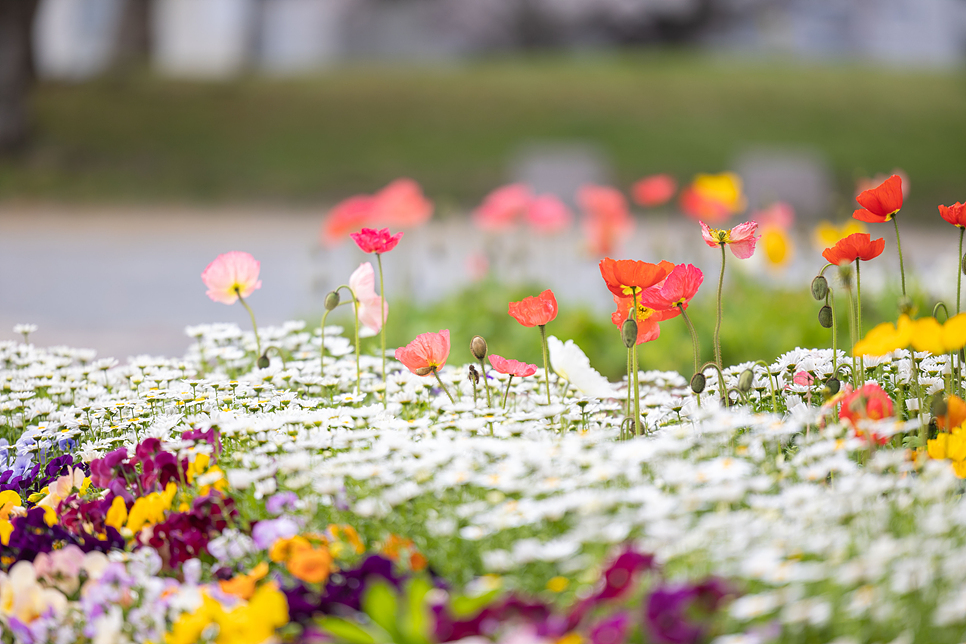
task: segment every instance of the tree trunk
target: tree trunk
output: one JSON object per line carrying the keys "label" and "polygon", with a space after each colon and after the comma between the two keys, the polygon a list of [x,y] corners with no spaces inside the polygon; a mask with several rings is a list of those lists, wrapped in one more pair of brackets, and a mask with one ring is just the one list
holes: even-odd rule
{"label": "tree trunk", "polygon": [[27,95],[33,81],[32,28],[38,0],[0,0],[0,153],[6,153],[21,147],[26,142],[29,132],[29,121],[27,111]]}
{"label": "tree trunk", "polygon": [[152,47],[151,19],[153,8],[153,0],[123,0],[118,29],[115,42],[114,65],[121,68],[137,67],[148,63]]}

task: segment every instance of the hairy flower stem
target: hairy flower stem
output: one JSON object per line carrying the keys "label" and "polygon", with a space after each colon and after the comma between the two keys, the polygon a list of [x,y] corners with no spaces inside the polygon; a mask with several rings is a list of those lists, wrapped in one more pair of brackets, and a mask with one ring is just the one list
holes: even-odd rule
{"label": "hairy flower stem", "polygon": [[480,359],[480,363],[483,376],[483,382],[487,397],[487,406],[492,407],[490,388],[489,387],[486,372],[485,361],[482,359]]}
{"label": "hairy flower stem", "polygon": [[922,392],[922,388],[919,376],[919,367],[914,348],[910,348],[910,353],[913,367],[912,374],[916,387],[916,394],[918,405],[917,404],[916,417],[920,424],[919,437],[919,448],[925,451],[927,447],[928,431],[928,425],[923,423],[922,410],[923,401]]}
{"label": "hairy flower stem", "polygon": [[257,350],[256,357],[256,361],[261,355],[260,340],[254,313],[247,303],[241,295],[239,287],[235,286],[235,291],[240,302],[249,313],[253,327],[256,343]]}
{"label": "hairy flower stem", "polygon": [[[856,321],[857,327],[856,336],[858,340],[864,338],[862,319],[861,290],[860,269],[860,261],[857,257],[856,262]],[[859,363],[861,374],[861,383],[865,384],[866,374],[864,360],[864,356],[859,356]]]}
{"label": "hairy flower stem", "polygon": [[966,233],[966,228],[960,228],[959,249],[959,264],[957,268],[957,302],[956,309],[958,315],[961,311],[961,284],[963,272],[962,268],[963,256],[963,247],[964,233]]}
{"label": "hairy flower stem", "polygon": [[828,300],[832,315],[832,369],[834,374],[837,370],[837,320],[835,312],[834,298],[834,294],[830,289]]}
{"label": "hairy flower stem", "polygon": [[723,368],[721,353],[720,334],[721,323],[723,314],[722,303],[723,286],[726,258],[726,248],[723,242],[720,246],[722,255],[721,273],[720,271],[717,293],[717,319],[714,334],[715,356],[716,365],[719,369]]}
{"label": "hairy flower stem", "polygon": [[502,407],[505,411],[506,407],[507,401],[510,388],[512,382],[513,374],[510,374],[508,379],[504,397]]}
{"label": "hairy flower stem", "polygon": [[359,302],[355,294],[350,287],[346,287],[349,291],[352,297],[353,303],[355,322],[355,353],[357,372],[357,376],[356,391],[357,395],[361,395],[361,374],[360,357],[361,349],[359,330],[360,325],[359,320]]}
{"label": "hairy flower stem", "polygon": [[541,336],[542,355],[543,359],[546,383],[547,403],[551,405],[550,384],[549,359],[548,348],[545,325],[539,325]]}
{"label": "hairy flower stem", "polygon": [[385,292],[383,270],[381,259],[381,253],[376,253],[380,279],[380,317],[382,322],[380,331],[381,341],[382,370],[384,389],[384,394],[383,398],[384,408],[388,407],[388,387],[386,363],[386,323]]}
{"label": "hairy flower stem", "polygon": [[693,355],[694,373],[697,373],[699,368],[699,346],[696,331],[689,317],[683,304],[678,304],[678,307],[690,333],[692,343]]}
{"label": "hairy flower stem", "polygon": [[320,377],[324,377],[324,367],[325,345],[324,347],[325,339],[325,330],[327,317],[330,311],[327,308],[321,319],[320,328],[321,333],[320,344]]}
{"label": "hairy flower stem", "polygon": [[852,358],[852,373],[853,387],[857,389],[860,385],[859,377],[854,348],[857,341],[856,334],[856,330],[855,303],[853,293],[851,288],[851,284],[847,282],[846,285],[849,303],[849,318],[850,338]]}
{"label": "hairy flower stem", "polygon": [[900,264],[901,284],[903,297],[906,297],[906,287],[904,269],[904,265],[897,219],[896,219],[894,215],[892,219],[894,223],[897,241],[897,248]]}
{"label": "hairy flower stem", "polygon": [[631,408],[632,386],[633,381],[632,372],[632,349],[628,347],[627,352],[627,390],[625,410],[625,418],[631,418]]}
{"label": "hairy flower stem", "polygon": [[[634,413],[635,435],[639,437],[642,433],[640,412],[639,369],[637,344],[635,343],[631,348],[633,358],[632,360],[634,396],[633,403]],[[636,322],[638,310],[637,297],[637,290],[635,287],[633,295],[633,306],[632,311]]]}
{"label": "hairy flower stem", "polygon": [[434,366],[432,369],[433,374],[436,378],[440,386],[451,402],[453,404],[455,404],[455,401],[450,393],[448,389],[441,379],[438,373],[438,368]]}

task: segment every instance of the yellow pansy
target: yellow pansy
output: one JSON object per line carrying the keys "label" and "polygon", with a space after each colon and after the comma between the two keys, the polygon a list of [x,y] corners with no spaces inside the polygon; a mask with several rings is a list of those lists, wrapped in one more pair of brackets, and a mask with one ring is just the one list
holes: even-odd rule
{"label": "yellow pansy", "polygon": [[105,521],[107,526],[120,530],[128,518],[128,513],[126,504],[123,498],[119,496],[115,496],[107,513]]}
{"label": "yellow pansy", "polygon": [[878,325],[869,331],[863,339],[856,343],[853,353],[856,356],[864,355],[879,356],[901,349],[907,348],[912,340],[915,326],[911,319],[905,315],[901,315],[897,325],[887,322]]}
{"label": "yellow pansy", "polygon": [[0,519],[0,543],[5,546],[9,544],[9,540],[12,533],[14,529],[12,522],[8,520],[4,519]]}
{"label": "yellow pansy", "polygon": [[4,520],[9,519],[14,507],[22,507],[22,500],[19,494],[12,490],[6,490],[1,492],[0,493],[0,520]]}

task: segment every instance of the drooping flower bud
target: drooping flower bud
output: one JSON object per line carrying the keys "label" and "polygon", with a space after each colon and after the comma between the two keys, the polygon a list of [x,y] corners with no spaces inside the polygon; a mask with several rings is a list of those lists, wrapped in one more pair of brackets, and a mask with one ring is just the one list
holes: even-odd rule
{"label": "drooping flower bud", "polygon": [[737,388],[743,393],[747,393],[752,388],[754,377],[754,372],[750,369],[746,369],[739,375]]}
{"label": "drooping flower bud", "polygon": [[824,305],[819,311],[818,316],[818,320],[820,324],[823,328],[832,328],[833,324],[833,319],[831,307],[828,305]]}
{"label": "drooping flower bud", "polygon": [[258,368],[263,369],[268,368],[270,364],[270,359],[268,358],[267,352],[258,358],[256,363]]}
{"label": "drooping flower bud", "polygon": [[834,395],[838,393],[841,387],[840,381],[836,378],[832,377],[826,383],[826,387],[831,395]]}
{"label": "drooping flower bud", "polygon": [[340,303],[340,297],[338,291],[332,291],[327,294],[324,301],[324,306],[327,311],[331,311],[335,309]]}
{"label": "drooping flower bud", "polygon": [[435,367],[430,366],[427,366],[416,369],[415,374],[419,376],[424,376],[429,375],[435,371]]}
{"label": "drooping flower bud", "polygon": [[827,281],[825,277],[821,275],[815,277],[811,283],[811,292],[814,299],[821,302],[827,295],[829,290]]}
{"label": "drooping flower bud", "polygon": [[476,335],[471,339],[470,348],[471,352],[476,359],[481,361],[486,357],[487,351],[487,344],[485,340],[482,336]]}
{"label": "drooping flower bud", "polygon": [[694,374],[694,375],[690,381],[690,387],[694,393],[699,394],[703,392],[705,388],[706,384],[706,378],[702,372],[699,372]]}
{"label": "drooping flower bud", "polygon": [[637,340],[638,330],[637,321],[631,318],[627,318],[621,326],[621,334],[622,340],[626,347],[629,349],[635,346]]}
{"label": "drooping flower bud", "polygon": [[964,253],[964,254],[961,261],[961,268],[963,273],[966,274],[966,253]]}

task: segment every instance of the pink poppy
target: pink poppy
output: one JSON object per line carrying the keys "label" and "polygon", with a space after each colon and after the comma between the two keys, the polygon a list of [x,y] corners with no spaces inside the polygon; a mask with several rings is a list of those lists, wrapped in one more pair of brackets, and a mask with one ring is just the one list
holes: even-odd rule
{"label": "pink poppy", "polygon": [[525,215],[528,224],[539,233],[552,234],[563,231],[571,225],[573,217],[571,213],[564,203],[554,195],[542,195],[533,199],[527,207]]}
{"label": "pink poppy", "polygon": [[360,232],[351,234],[350,237],[356,242],[358,246],[363,252],[381,254],[391,251],[398,243],[403,235],[402,231],[395,235],[391,235],[389,229],[385,228],[378,231],[370,228],[363,228]]}
{"label": "pink poppy", "polygon": [[630,215],[627,202],[623,194],[615,188],[590,184],[582,186],[578,192],[577,200],[585,214],[583,221],[584,232],[589,242],[591,252],[596,255],[611,255],[620,239],[631,234],[634,228],[634,222]]}
{"label": "pink poppy", "polygon": [[644,290],[639,297],[640,303],[646,307],[657,310],[671,309],[677,310],[678,305],[686,309],[690,301],[696,294],[703,281],[703,274],[701,270],[690,264],[679,264],[674,267],[661,285],[655,286]]}
{"label": "pink poppy", "polygon": [[702,235],[707,245],[716,249],[724,244],[728,245],[732,252],[737,258],[745,259],[753,255],[756,243],[760,236],[755,236],[758,224],[753,221],[740,224],[729,230],[723,229],[713,229],[701,220]]}
{"label": "pink poppy", "polygon": [[394,181],[378,192],[373,198],[373,210],[372,214],[373,222],[381,226],[409,228],[420,226],[428,221],[433,213],[433,203],[426,199],[418,183],[411,179],[402,178]]}
{"label": "pink poppy", "polygon": [[519,302],[509,302],[508,313],[522,325],[526,327],[543,326],[556,318],[558,311],[558,304],[552,291],[548,289],[538,295],[525,298]]}
{"label": "pink poppy", "polygon": [[763,210],[757,211],[752,214],[751,218],[763,227],[768,226],[777,227],[785,230],[789,229],[794,224],[795,214],[793,207],[787,203],[779,201],[773,203]]}
{"label": "pink poppy", "polygon": [[394,355],[396,359],[401,362],[413,373],[420,376],[428,376],[439,370],[445,365],[450,349],[450,331],[446,329],[436,333],[432,332],[421,334],[406,346],[397,348]]}
{"label": "pink poppy", "polygon": [[632,188],[632,195],[635,202],[645,207],[656,207],[667,203],[673,196],[677,188],[677,184],[674,178],[668,174],[656,174],[644,178],[635,183]]}
{"label": "pink poppy", "polygon": [[257,289],[261,287],[261,282],[258,278],[260,267],[260,262],[254,259],[252,255],[246,252],[233,251],[220,255],[208,265],[201,275],[202,280],[208,289],[206,294],[214,301],[230,305],[236,302],[240,296],[244,298],[249,296]]}
{"label": "pink poppy", "polygon": [[[660,334],[659,322],[678,316],[679,311],[675,309],[656,310],[645,305],[638,301],[637,306],[637,313],[635,317],[638,326],[637,345],[657,339]],[[612,322],[620,329],[626,319],[630,317],[634,302],[634,297],[622,297],[614,295],[613,299],[618,309],[612,314]]]}
{"label": "pink poppy", "polygon": [[323,223],[321,236],[323,244],[332,246],[340,242],[352,232],[360,230],[363,226],[373,223],[373,215],[375,210],[376,200],[370,195],[357,195],[342,201],[333,208]]}
{"label": "pink poppy", "polygon": [[532,375],[536,372],[537,366],[533,364],[529,364],[511,359],[506,359],[498,355],[489,355],[488,359],[494,369],[500,373],[506,374],[519,377],[524,377]]}
{"label": "pink poppy", "polygon": [[[382,298],[375,291],[374,271],[370,262],[364,262],[350,275],[349,286],[359,302],[359,322],[374,334],[380,331],[384,322],[388,315],[388,302],[383,302]],[[384,304],[383,315],[379,315],[380,304]]]}
{"label": "pink poppy", "polygon": [[496,189],[487,195],[481,205],[473,214],[473,220],[477,227],[484,231],[491,232],[500,232],[512,229],[527,210],[533,198],[530,188],[526,184],[518,183],[504,186]]}

